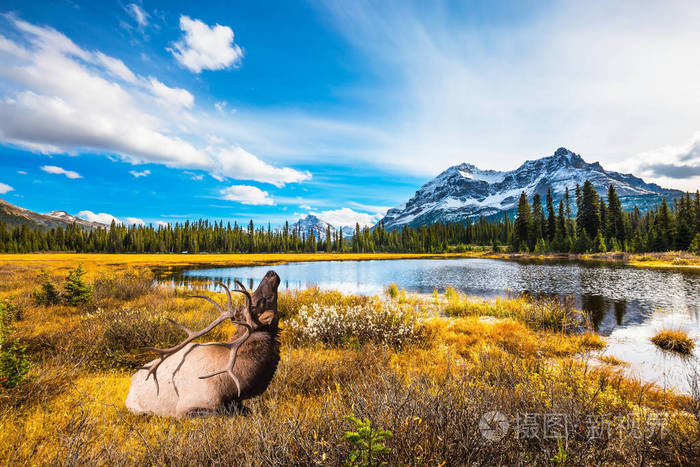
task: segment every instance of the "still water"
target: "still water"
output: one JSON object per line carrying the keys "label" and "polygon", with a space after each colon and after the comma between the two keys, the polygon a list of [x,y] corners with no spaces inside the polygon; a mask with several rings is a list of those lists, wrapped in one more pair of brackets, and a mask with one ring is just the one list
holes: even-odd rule
{"label": "still water", "polygon": [[593,324],[602,335],[610,334],[616,327],[633,325],[646,321],[651,314],[660,309],[670,313],[680,313],[697,322],[700,316],[700,274],[675,270],[658,270],[631,268],[618,265],[576,262],[519,262],[488,259],[465,258],[461,259],[427,259],[352,261],[332,261],[289,263],[280,265],[186,270],[169,277],[177,285],[187,285],[198,281],[213,285],[214,279],[229,284],[236,279],[253,289],[268,269],[274,269],[282,279],[280,289],[300,289],[315,286],[328,290],[333,289],[346,293],[379,294],[391,282],[413,293],[432,293],[435,288],[442,293],[447,285],[468,294],[481,297],[514,296],[524,293],[574,298],[578,307],[590,312]]}
{"label": "still water", "polygon": [[[522,262],[469,258],[465,259],[430,259],[308,262],[261,266],[186,270],[165,276],[162,280],[180,286],[215,287],[213,281],[220,281],[230,286],[236,278],[252,290],[269,269],[274,269],[282,279],[280,289],[302,289],[315,286],[328,290],[333,289],[346,293],[377,295],[392,282],[412,293],[432,293],[435,288],[442,293],[445,287],[450,286],[470,295],[486,298],[516,296],[522,293],[573,298],[578,308],[587,311],[596,330],[606,338],[607,346],[603,353],[628,362],[623,370],[632,376],[684,393],[690,393],[690,377],[698,370],[700,347],[700,273],[684,270],[663,270],[641,269],[607,263],[575,262]],[[657,349],[649,339],[662,328],[683,329],[696,343],[695,356],[684,358]]]}

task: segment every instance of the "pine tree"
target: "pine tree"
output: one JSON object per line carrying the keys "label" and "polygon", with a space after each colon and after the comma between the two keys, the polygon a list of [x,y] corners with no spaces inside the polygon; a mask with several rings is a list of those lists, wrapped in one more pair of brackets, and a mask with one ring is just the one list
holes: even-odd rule
{"label": "pine tree", "polygon": [[518,251],[522,249],[524,244],[526,247],[529,243],[530,217],[530,208],[527,196],[523,190],[520,196],[518,208],[518,214],[515,223],[514,233],[513,237],[514,241],[513,246],[515,251]]}
{"label": "pine tree", "polygon": [[553,204],[553,199],[552,195],[551,188],[548,188],[546,197],[547,219],[547,237],[549,242],[553,242],[556,232],[556,217]]}
{"label": "pine tree", "polygon": [[656,231],[656,237],[654,240],[654,250],[665,251],[673,247],[673,238],[672,217],[665,198],[664,197],[657,211],[656,217],[654,222],[654,226]]}
{"label": "pine tree", "polygon": [[609,187],[607,196],[608,200],[607,232],[608,236],[616,238],[620,243],[626,239],[623,213],[620,200],[612,183]]}
{"label": "pine tree", "polygon": [[580,206],[577,215],[577,229],[580,233],[585,230],[589,239],[597,237],[600,226],[600,220],[598,196],[593,184],[587,179],[583,186],[582,193],[580,197]]}
{"label": "pine tree", "polygon": [[533,196],[532,204],[530,232],[529,238],[530,244],[530,248],[533,249],[539,239],[544,238],[545,221],[544,212],[541,202],[541,197],[538,193]]}
{"label": "pine tree", "polygon": [[555,235],[552,244],[552,248],[557,252],[569,251],[569,245],[567,227],[567,223],[564,214],[564,203],[560,199],[555,225]]}
{"label": "pine tree", "polygon": [[82,265],[78,265],[78,267],[69,271],[64,287],[64,295],[67,302],[72,305],[78,305],[88,302],[92,296],[92,287],[82,278],[86,272],[83,270]]}

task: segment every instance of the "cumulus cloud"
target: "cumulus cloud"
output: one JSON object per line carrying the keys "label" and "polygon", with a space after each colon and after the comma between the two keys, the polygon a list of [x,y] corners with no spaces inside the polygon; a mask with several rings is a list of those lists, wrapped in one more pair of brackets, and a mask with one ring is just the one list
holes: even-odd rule
{"label": "cumulus cloud", "polygon": [[350,226],[354,227],[357,222],[361,227],[372,226],[378,222],[380,216],[377,214],[371,214],[359,212],[346,207],[338,209],[309,213],[316,216],[332,225],[337,227]]}
{"label": "cumulus cloud", "polygon": [[307,171],[299,171],[289,168],[278,168],[268,164],[244,150],[243,148],[238,147],[236,148],[220,150],[215,156],[218,164],[217,168],[213,170],[215,174],[222,176],[230,176],[234,178],[255,180],[259,182],[272,184],[279,187],[289,183],[296,183],[311,179],[311,174]]}
{"label": "cumulus cloud", "polygon": [[78,179],[83,177],[80,174],[74,171],[66,170],[62,168],[57,166],[46,165],[41,167],[41,170],[47,173],[60,175],[64,175],[70,179]]}
{"label": "cumulus cloud", "polygon": [[145,177],[151,174],[150,170],[145,170],[138,172],[140,171],[131,170],[129,173],[134,177],[136,178]]}
{"label": "cumulus cloud", "polygon": [[242,204],[251,205],[273,205],[274,201],[267,192],[260,189],[254,186],[242,185],[234,185],[221,190],[220,192],[222,199],[239,202]]}
{"label": "cumulus cloud", "polygon": [[22,170],[18,170],[17,173],[21,175],[26,175],[27,173],[27,172]]}
{"label": "cumulus cloud", "polygon": [[[194,97],[188,90],[170,87],[153,77],[143,77],[132,72],[122,61],[99,52],[84,50],[63,34],[51,28],[35,26],[12,16],[5,16],[24,40],[21,45],[0,35],[0,77],[8,82],[0,93],[0,142],[47,154],[93,152],[114,154],[131,163],[158,163],[174,168],[203,170],[222,180],[226,178],[246,179],[280,186],[309,179],[310,173],[268,164],[240,147],[228,144],[219,136],[214,145],[202,135],[202,128],[213,123],[185,111],[194,108]],[[231,124],[219,124],[219,128],[230,128]]]}
{"label": "cumulus cloud", "polygon": [[217,24],[211,27],[199,20],[183,15],[180,18],[180,29],[184,32],[184,36],[178,41],[174,43],[172,49],[168,49],[179,62],[194,73],[200,73],[203,69],[212,70],[218,70],[237,65],[242,58],[243,52],[239,46],[234,43],[234,32],[230,27]]}
{"label": "cumulus cloud", "polygon": [[0,182],[0,194],[5,194],[9,192],[14,190],[15,189],[11,186],[7,184]]}
{"label": "cumulus cloud", "polygon": [[95,222],[100,223],[106,225],[110,225],[112,221],[118,224],[122,223],[119,219],[107,213],[95,213],[91,211],[87,210],[82,211],[78,212],[77,217],[81,218],[90,222]]}

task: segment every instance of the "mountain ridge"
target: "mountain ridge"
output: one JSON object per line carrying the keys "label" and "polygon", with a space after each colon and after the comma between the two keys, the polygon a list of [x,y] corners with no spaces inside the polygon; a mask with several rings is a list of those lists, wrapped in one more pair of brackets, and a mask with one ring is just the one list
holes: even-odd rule
{"label": "mountain ridge", "polygon": [[[313,233],[318,240],[326,240],[327,227],[330,227],[332,234],[336,232],[339,229],[326,221],[313,214],[307,214],[307,215],[299,219],[294,223],[289,225],[292,228],[296,228],[300,232],[304,233],[307,236]],[[342,231],[343,238],[351,237],[354,231],[353,228],[346,226],[339,226],[341,233]]]}
{"label": "mountain ridge", "polygon": [[0,198],[0,221],[12,227],[24,225],[33,229],[48,230],[60,227],[64,229],[74,223],[84,229],[106,228],[106,225],[95,222],[91,222],[71,215],[64,211],[53,211],[43,214],[12,204],[5,200]]}
{"label": "mountain ridge", "polygon": [[[561,146],[550,156],[526,161],[517,168],[510,171],[483,170],[467,162],[450,167],[421,187],[407,202],[389,210],[381,222],[389,229],[404,226],[427,225],[438,222],[459,222],[481,217],[490,217],[514,210],[521,192],[525,191],[529,199],[536,194],[545,195],[548,188],[552,189],[554,200],[562,199],[567,186],[573,199],[576,184],[582,185],[588,179],[604,198],[610,183],[615,187],[625,210],[637,205],[642,209],[648,209],[659,203],[664,196],[670,198],[680,195],[682,191],[663,188],[656,184],[647,182],[634,175],[605,170],[599,162],[588,163],[579,155]],[[574,202],[571,207],[575,210]]]}

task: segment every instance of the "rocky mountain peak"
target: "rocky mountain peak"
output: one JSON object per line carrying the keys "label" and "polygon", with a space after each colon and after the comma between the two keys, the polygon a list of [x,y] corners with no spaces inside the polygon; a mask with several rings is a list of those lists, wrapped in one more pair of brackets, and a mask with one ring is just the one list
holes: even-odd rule
{"label": "rocky mountain peak", "polygon": [[422,186],[408,202],[389,210],[383,221],[388,229],[406,225],[427,225],[437,222],[460,222],[484,216],[495,216],[515,209],[520,195],[523,191],[531,198],[536,193],[543,196],[550,188],[556,200],[562,198],[567,188],[571,191],[589,179],[603,196],[610,185],[614,185],[625,208],[637,204],[641,208],[647,208],[659,203],[663,196],[671,198],[680,194],[677,190],[664,189],[634,176],[605,170],[598,162],[588,163],[579,155],[564,147],[560,147],[552,155],[533,160],[528,160],[515,170],[504,172],[492,170],[483,170],[467,162],[449,168]]}

